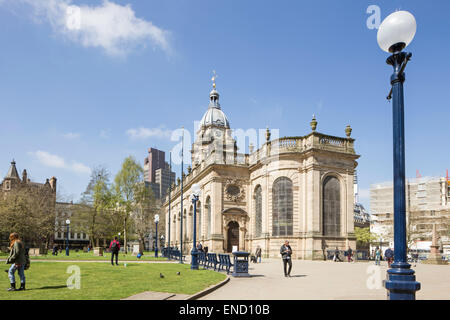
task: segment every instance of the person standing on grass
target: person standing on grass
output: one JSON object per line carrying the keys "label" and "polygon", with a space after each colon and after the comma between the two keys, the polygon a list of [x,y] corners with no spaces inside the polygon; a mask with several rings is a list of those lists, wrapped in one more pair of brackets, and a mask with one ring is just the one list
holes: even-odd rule
{"label": "person standing on grass", "polygon": [[[8,272],[8,276],[10,280],[11,287],[7,291],[19,291],[25,290],[25,274],[24,272],[26,264],[30,262],[27,258],[26,251],[24,243],[20,239],[18,233],[11,233],[9,237],[10,243],[10,253],[7,259],[6,264],[12,264]],[[15,273],[17,270],[20,278],[21,284],[20,288],[17,290],[16,289]]]}
{"label": "person standing on grass", "polygon": [[261,262],[261,257],[262,251],[260,246],[258,245],[255,253],[256,257],[256,261],[260,260],[259,261],[260,264]]}
{"label": "person standing on grass", "polygon": [[111,243],[110,242],[111,255],[111,263],[114,267],[114,256],[116,257],[115,262],[116,260],[116,265],[118,265],[118,257],[120,249],[120,244],[118,240],[117,235]]}
{"label": "person standing on grass", "polygon": [[[282,259],[284,267],[284,271],[285,277],[290,277],[290,273],[292,268],[292,262],[291,260],[292,250],[289,244],[289,241],[286,240],[284,244],[281,246],[280,253],[282,255]],[[287,272],[287,269],[287,265],[289,265],[289,268]]]}

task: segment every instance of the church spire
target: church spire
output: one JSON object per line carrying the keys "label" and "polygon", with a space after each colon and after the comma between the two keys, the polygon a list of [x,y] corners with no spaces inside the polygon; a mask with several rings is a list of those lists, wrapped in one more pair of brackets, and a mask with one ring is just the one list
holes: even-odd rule
{"label": "church spire", "polygon": [[211,79],[213,83],[213,89],[210,93],[210,99],[209,108],[216,108],[220,109],[219,96],[220,96],[216,89],[216,80],[218,77],[215,70],[214,69],[212,79]]}
{"label": "church spire", "polygon": [[13,179],[17,179],[20,180],[17,169],[16,168],[16,163],[13,158],[11,165],[5,178]]}

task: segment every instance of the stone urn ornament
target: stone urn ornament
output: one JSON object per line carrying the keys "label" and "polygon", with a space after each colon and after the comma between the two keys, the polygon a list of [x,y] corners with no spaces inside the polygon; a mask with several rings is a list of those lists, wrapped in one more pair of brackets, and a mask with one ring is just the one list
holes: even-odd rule
{"label": "stone urn ornament", "polygon": [[350,125],[347,125],[346,129],[345,130],[346,135],[349,139],[350,138],[352,131],[352,129]]}
{"label": "stone urn ornament", "polygon": [[313,132],[316,131],[317,126],[318,122],[316,120],[315,115],[313,115],[313,118],[311,122],[310,123],[311,128]]}

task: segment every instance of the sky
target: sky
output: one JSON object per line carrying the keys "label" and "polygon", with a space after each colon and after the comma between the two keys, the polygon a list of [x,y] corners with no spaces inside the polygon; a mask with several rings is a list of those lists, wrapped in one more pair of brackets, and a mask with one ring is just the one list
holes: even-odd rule
{"label": "sky", "polygon": [[[67,199],[77,200],[86,187],[92,168],[101,165],[106,167],[114,178],[126,156],[132,155],[142,164],[150,146],[169,152],[179,143],[175,130],[183,126],[194,136],[194,124],[207,111],[213,69],[217,71],[217,88],[221,95],[220,103],[233,129],[279,129],[280,136],[303,136],[311,132],[309,123],[314,113],[318,122],[317,132],[345,137],[345,126],[352,125],[356,151],[360,156],[357,167],[360,201],[369,208],[369,189],[371,184],[392,180],[392,108],[386,99],[392,68],[384,62],[388,55],[378,47],[374,5],[379,9],[381,20],[396,10],[409,10],[417,19],[417,34],[407,50],[414,54],[406,70],[405,96],[406,176],[414,179],[417,169],[422,176],[444,176],[449,164],[450,111],[448,102],[450,61],[446,56],[450,46],[449,2],[445,0],[336,1],[172,0],[0,0],[0,177],[5,176],[13,158],[20,173],[25,167],[32,181],[41,182],[53,176],[58,177],[58,191]],[[180,164],[174,164],[174,170],[180,175]]]}

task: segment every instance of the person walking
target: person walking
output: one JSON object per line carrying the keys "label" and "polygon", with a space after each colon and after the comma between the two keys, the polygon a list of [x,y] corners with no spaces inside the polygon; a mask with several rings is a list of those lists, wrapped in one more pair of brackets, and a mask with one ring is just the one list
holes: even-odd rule
{"label": "person walking", "polygon": [[114,267],[114,255],[115,257],[116,265],[118,265],[118,257],[120,249],[120,244],[118,240],[118,239],[117,235],[111,243],[110,242],[111,255],[111,263]]}
{"label": "person walking", "polygon": [[[289,241],[286,240],[284,244],[281,246],[280,253],[282,255],[282,259],[284,267],[284,271],[285,277],[290,277],[290,273],[292,268],[292,262],[291,260],[292,250],[289,244]],[[287,269],[287,265],[289,265],[289,268],[287,272]]]}
{"label": "person walking", "polygon": [[334,262],[338,262],[336,261],[342,262],[342,261],[339,256],[339,252],[340,254],[338,247],[336,247],[333,259]]}
{"label": "person walking", "polygon": [[381,250],[377,245],[375,252],[375,265],[380,265],[381,254]]}
{"label": "person walking", "polygon": [[[10,280],[10,287],[8,291],[20,291],[25,290],[25,266],[30,262],[27,258],[26,251],[24,243],[20,239],[18,233],[11,233],[9,237],[10,245],[10,253],[7,259],[6,264],[12,264],[8,272],[8,276]],[[17,270],[20,278],[21,284],[20,289],[16,290],[16,286],[15,273]]]}
{"label": "person walking", "polygon": [[353,253],[351,248],[350,245],[347,251],[347,254],[348,262],[353,262],[353,261],[352,257]]}
{"label": "person walking", "polygon": [[259,261],[260,264],[261,262],[261,255],[262,251],[260,246],[258,245],[255,253],[256,257],[256,261],[260,260]]}
{"label": "person walking", "polygon": [[389,247],[390,248],[386,249],[385,253],[385,257],[388,263],[388,266],[390,269],[391,265],[391,264],[393,260],[394,254],[393,250]]}

